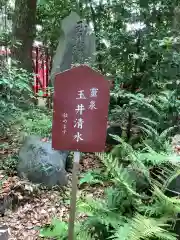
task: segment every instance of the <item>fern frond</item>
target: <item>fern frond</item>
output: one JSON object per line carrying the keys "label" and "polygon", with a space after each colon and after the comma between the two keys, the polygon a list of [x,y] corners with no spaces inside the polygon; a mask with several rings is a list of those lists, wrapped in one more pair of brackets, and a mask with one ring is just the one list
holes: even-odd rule
{"label": "fern frond", "polygon": [[180,211],[180,200],[175,198],[170,198],[165,195],[160,189],[159,187],[155,186],[154,185],[153,197],[151,202],[153,202],[150,204],[145,206],[145,205],[140,206],[139,209],[140,211],[145,213],[146,216],[167,216],[169,221],[171,221],[172,216],[176,216]]}
{"label": "fern frond", "polygon": [[157,200],[161,206],[161,207],[163,207],[161,208],[167,210],[164,212],[169,213],[176,214],[180,212],[180,199],[174,198],[176,197],[171,197],[171,198],[166,196],[158,187],[154,186],[154,196],[156,196]]}
{"label": "fern frond", "polygon": [[144,123],[143,125],[145,126],[139,126],[140,129],[149,137],[157,137],[158,135],[158,134],[157,130],[153,127],[149,125]]}
{"label": "fern frond", "polygon": [[51,224],[49,226],[41,228],[40,231],[40,232],[39,236],[42,237],[55,237],[55,238],[60,240],[61,238],[61,240],[66,238],[67,237],[68,227],[67,223],[61,221],[57,219],[53,219]]}
{"label": "fern frond", "polygon": [[107,172],[110,173],[115,172],[113,171],[119,167],[119,160],[118,158],[114,158],[110,152],[110,154],[102,153],[95,153],[96,156],[99,157],[99,158],[105,167]]}
{"label": "fern frond", "polygon": [[120,137],[116,135],[110,134],[109,134],[113,139],[117,141],[122,145],[124,149],[128,150],[130,152],[134,152],[134,151],[131,145],[126,142]]}
{"label": "fern frond", "polygon": [[172,126],[174,127],[169,127],[169,128],[164,130],[159,136],[159,141],[162,142],[160,141],[165,141],[167,139],[167,135],[172,131],[174,130],[176,126]]}
{"label": "fern frond", "polygon": [[[123,166],[119,164],[119,160],[118,159],[114,159],[111,154],[97,153],[96,155],[99,157],[105,166],[108,173],[111,177],[111,181],[113,181],[117,186],[121,185],[128,193],[140,197],[140,196],[135,190],[136,185],[135,180],[131,175],[129,171],[130,170],[123,167]],[[148,173],[143,164],[144,163],[140,164],[140,162],[136,157],[136,156],[133,151],[128,157],[129,158],[131,158],[132,163],[133,161],[135,162],[134,166],[138,167],[142,166],[141,170],[145,176],[148,176]],[[125,144],[125,147],[128,147],[128,144]]]}
{"label": "fern frond", "polygon": [[165,178],[161,187],[162,190],[165,191],[173,180],[177,178],[180,174],[180,170],[178,166],[177,168],[175,167],[172,169],[167,169],[165,170],[166,180]]}
{"label": "fern frond", "polygon": [[165,191],[168,183],[169,186],[169,183],[173,177],[174,176],[175,176],[177,172],[176,167],[172,165],[167,162],[166,166],[161,167],[160,166],[159,171],[155,171],[158,173],[152,172],[152,178],[151,180],[154,185],[159,187],[162,191]]}
{"label": "fern frond", "polygon": [[160,165],[164,163],[166,164],[170,164],[176,166],[180,161],[180,156],[178,156],[174,153],[170,152],[164,152],[162,151],[158,152],[145,143],[144,143],[146,147],[140,152],[140,151],[136,153],[138,159],[145,164],[149,164],[155,166]]}
{"label": "fern frond", "polygon": [[140,161],[141,160],[144,164],[146,164],[150,165],[155,166],[159,165],[163,163],[168,163],[168,156],[167,156],[164,154],[158,153],[154,151],[148,151],[150,152],[142,153],[138,153],[138,157]]}
{"label": "fern frond", "polygon": [[127,193],[122,190],[115,188],[110,187],[105,190],[105,196],[108,208],[113,209],[114,209],[118,208],[124,199],[124,197],[128,196],[125,194]]}
{"label": "fern frond", "polygon": [[140,106],[141,108],[142,106],[148,109],[152,112],[158,116],[160,115],[160,114],[156,108],[154,107],[156,106],[154,106],[148,102],[146,98],[143,98],[145,97],[141,94],[132,94],[128,93],[127,95],[126,93],[126,97],[130,97],[128,98],[132,99],[131,102],[136,104]]}
{"label": "fern frond", "polygon": [[139,214],[137,214],[133,219],[128,221],[128,223],[124,224],[125,225],[119,227],[119,228],[113,237],[113,239],[120,240],[135,240],[150,239],[151,237],[155,237],[156,239],[171,240],[176,240],[176,235],[167,231],[169,230],[164,229],[166,228],[170,225],[166,224],[166,223],[164,219],[160,219],[148,218]]}
{"label": "fern frond", "polygon": [[120,137],[116,135],[109,134],[112,138],[118,142],[119,142],[119,146],[118,144],[114,149],[113,151],[112,149],[112,156],[114,152],[115,153],[117,148],[119,148],[120,151],[119,156],[116,156],[119,158],[123,160],[123,161],[128,160],[130,161],[133,160],[135,152],[132,146],[125,141],[125,140]]}
{"label": "fern frond", "polygon": [[143,124],[145,121],[146,125],[148,123],[150,125],[156,126],[157,124],[158,123],[148,118],[140,116],[137,116],[137,120],[141,120]]}
{"label": "fern frond", "polygon": [[117,229],[115,234],[111,237],[111,239],[118,240],[129,240],[129,234],[131,230],[131,225],[129,223],[125,223],[125,224],[121,226]]}
{"label": "fern frond", "polygon": [[126,169],[121,166],[117,169],[116,170],[116,174],[117,172],[116,176],[112,176],[114,177],[113,182],[117,185],[121,184],[129,193],[130,194],[140,197],[140,196],[135,190],[135,182],[133,178],[131,178],[130,173],[129,175],[128,169]]}
{"label": "fern frond", "polygon": [[116,228],[119,223],[120,222],[124,221],[124,217],[119,214],[121,213],[115,212],[112,211],[116,209],[111,209],[107,206],[105,201],[103,200],[95,200],[91,198],[88,198],[84,201],[78,202],[77,207],[78,211],[81,212],[86,213],[89,217],[93,217],[94,218],[99,222],[107,227],[112,226],[115,228]]}
{"label": "fern frond", "polygon": [[82,230],[77,234],[76,235],[75,240],[95,240],[95,238],[91,236],[91,235],[88,231],[87,229],[87,231],[83,230]]}

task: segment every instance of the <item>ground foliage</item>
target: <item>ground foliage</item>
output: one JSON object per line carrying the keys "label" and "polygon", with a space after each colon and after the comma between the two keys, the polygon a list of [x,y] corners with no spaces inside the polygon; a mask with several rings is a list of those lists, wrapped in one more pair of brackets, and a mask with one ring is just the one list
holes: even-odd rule
{"label": "ground foliage", "polygon": [[[97,40],[97,58],[96,67],[103,73],[115,80],[114,88],[111,94],[110,119],[119,123],[124,131],[123,139],[119,139],[121,144],[114,149],[111,155],[100,155],[105,167],[98,177],[98,172],[88,172],[79,183],[95,184],[109,181],[113,186],[107,189],[105,197],[101,199],[79,199],[78,205],[82,212],[88,214],[88,218],[81,225],[81,234],[84,231],[88,239],[177,239],[172,231],[172,220],[179,211],[179,200],[169,198],[164,195],[165,190],[162,186],[166,185],[170,178],[179,171],[178,160],[171,149],[169,136],[179,132],[179,114],[180,110],[179,91],[179,34],[175,23],[178,16],[176,9],[178,1],[132,1],[113,1],[101,2],[86,1],[81,6],[81,14],[93,22]],[[67,238],[67,228],[64,224],[62,228],[51,230],[45,227],[41,234],[45,236],[52,235],[58,239]],[[151,175],[157,166],[161,170],[155,182]],[[129,174],[129,169],[135,171],[135,175]],[[139,189],[137,179],[137,173],[141,184]],[[151,190],[151,196],[146,192],[147,188]],[[79,238],[78,225],[77,226],[77,239]],[[143,181],[145,186],[141,186]]]}
{"label": "ground foliage", "polygon": [[33,96],[31,88],[30,88],[28,80],[33,77],[31,75],[27,73],[27,71],[23,69],[19,69],[16,67],[11,67],[6,64],[8,63],[4,63],[0,68],[1,69],[0,78],[0,109],[1,113],[0,120],[0,130],[1,132],[5,132],[10,125],[12,120],[13,120],[14,116],[16,116],[18,112],[21,112],[22,108],[28,108],[27,106],[29,105],[31,97]]}
{"label": "ground foliage", "polygon": [[[177,239],[173,232],[173,224],[180,209],[180,199],[166,197],[166,188],[169,182],[179,174],[179,154],[180,136],[171,144],[171,136],[179,133],[180,93],[180,81],[179,32],[180,12],[177,0],[169,0],[101,1],[59,1],[45,0],[38,2],[37,11],[37,23],[41,25],[42,30],[37,32],[37,38],[50,47],[51,55],[54,51],[61,33],[60,25],[63,18],[76,9],[82,18],[93,24],[96,35],[97,51],[97,60],[94,67],[114,81],[114,87],[111,91],[111,99],[109,111],[110,122],[115,122],[121,126],[123,130],[122,138],[115,137],[120,143],[109,154],[97,154],[90,157],[91,161],[85,159],[81,165],[82,174],[80,179],[78,201],[78,215],[76,225],[76,239],[119,239],[123,240],[158,239]],[[11,222],[12,235],[18,239],[24,239],[30,231],[32,239],[38,239],[38,229],[34,230],[35,225],[41,227],[39,235],[44,238],[67,239],[67,225],[69,206],[69,190],[65,190],[66,196],[61,192],[36,191],[31,184],[22,182],[15,175],[18,149],[25,134],[37,134],[47,138],[50,134],[52,118],[52,111],[39,109],[32,104],[32,93],[29,79],[32,78],[26,70],[20,69],[15,66],[10,67],[2,62],[0,78],[0,130],[1,134],[0,143],[0,152],[3,157],[1,183],[1,197],[7,196],[17,200],[16,204],[20,207],[6,215],[2,222]],[[11,39],[9,34],[1,33],[1,39]],[[51,224],[52,216],[56,217]],[[7,208],[12,201],[7,202]]]}

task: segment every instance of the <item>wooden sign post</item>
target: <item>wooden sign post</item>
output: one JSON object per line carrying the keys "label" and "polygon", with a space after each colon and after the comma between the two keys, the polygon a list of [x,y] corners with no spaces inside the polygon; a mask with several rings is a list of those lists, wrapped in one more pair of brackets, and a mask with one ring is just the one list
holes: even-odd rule
{"label": "wooden sign post", "polygon": [[57,150],[67,150],[74,151],[74,157],[72,190],[71,207],[69,223],[69,240],[73,240],[76,202],[77,182],[77,174],[80,157],[80,152],[101,152],[105,150],[106,133],[108,113],[109,97],[109,83],[102,75],[86,66],[82,65],[56,75],[54,89],[54,107],[52,131],[52,147]]}
{"label": "wooden sign post", "polygon": [[78,173],[80,157],[80,152],[74,152],[73,170],[72,173],[72,190],[71,194],[70,209],[69,221],[68,234],[68,238],[69,240],[73,240],[74,238],[74,225],[75,221],[76,203],[76,197],[77,193],[78,179],[77,173]]}

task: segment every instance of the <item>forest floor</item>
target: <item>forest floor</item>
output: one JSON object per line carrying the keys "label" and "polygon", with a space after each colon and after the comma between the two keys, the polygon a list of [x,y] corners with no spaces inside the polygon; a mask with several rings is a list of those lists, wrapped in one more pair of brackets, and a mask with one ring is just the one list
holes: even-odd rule
{"label": "forest floor", "polygon": [[[48,190],[24,180],[19,179],[16,174],[12,174],[12,176],[7,176],[4,171],[0,171],[0,212],[2,209],[2,199],[5,199],[8,195],[7,202],[11,199],[12,203],[15,207],[14,209],[6,209],[4,216],[0,217],[0,226],[6,224],[9,228],[10,240],[37,240],[42,238],[38,236],[39,232],[38,227],[42,227],[43,225],[50,224],[53,218],[58,218],[59,220],[68,221],[69,215],[70,204],[71,182],[71,175],[69,172],[69,184],[64,188],[60,189]],[[100,164],[99,159],[92,154],[87,154],[81,159],[80,168],[80,174],[87,171],[91,169],[99,168]],[[102,187],[97,186],[91,187],[93,186],[84,185],[83,188],[79,187],[77,195],[80,196],[91,195],[101,196],[103,192]],[[18,148],[16,145],[16,141],[11,141],[13,142],[9,143],[8,150],[5,149],[0,151],[0,155],[5,159],[15,152],[18,153]],[[78,215],[78,219],[84,216]]]}

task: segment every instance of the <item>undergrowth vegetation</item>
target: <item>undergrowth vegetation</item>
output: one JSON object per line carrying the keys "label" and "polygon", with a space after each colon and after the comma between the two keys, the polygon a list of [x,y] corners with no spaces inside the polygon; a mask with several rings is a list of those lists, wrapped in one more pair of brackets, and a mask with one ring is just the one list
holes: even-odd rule
{"label": "undergrowth vegetation", "polygon": [[[62,18],[68,14],[69,10],[77,6],[82,19],[87,18],[94,26],[97,44],[95,68],[101,71],[104,75],[114,79],[114,87],[110,93],[109,118],[110,125],[117,124],[122,128],[122,136],[111,136],[119,142],[109,153],[95,153],[102,165],[100,169],[95,169],[82,174],[79,183],[79,187],[83,188],[84,184],[102,189],[102,197],[94,196],[79,197],[77,201],[77,216],[84,216],[77,219],[75,226],[75,240],[158,240],[178,240],[176,233],[180,235],[180,225],[179,221],[180,205],[179,195],[180,183],[180,155],[174,150],[176,145],[180,146],[180,46],[179,27],[180,17],[179,1],[175,0],[94,1],[57,1],[47,0],[37,4],[37,22],[42,25],[42,31],[37,33],[37,38],[48,45],[52,54],[59,39],[59,30],[60,26],[57,20]],[[52,124],[52,110],[38,108],[33,102],[32,83],[33,76],[28,71],[6,62],[0,66],[0,131],[2,140],[10,136],[12,141],[20,143],[26,135],[38,135],[42,137],[50,137]],[[40,237],[63,240],[68,239],[68,223],[55,218],[52,223],[40,228]],[[18,160],[18,155],[11,156],[7,155],[5,161],[0,164],[0,168],[10,175],[15,171]],[[7,143],[0,141],[0,148],[4,151],[10,147]],[[25,29],[35,29],[35,26],[29,26],[29,20]],[[24,11],[24,15],[20,13],[16,16],[26,16]],[[23,10],[18,6],[18,12]],[[18,18],[15,24],[22,19]]]}
{"label": "undergrowth vegetation", "polygon": [[1,113],[0,120],[0,132],[3,134],[7,133],[7,131],[13,131],[18,132],[25,135],[34,134],[38,134],[42,136],[47,136],[50,134],[52,122],[52,111],[47,109],[48,110],[39,108],[33,104],[32,100],[34,97],[32,90],[29,86],[29,83],[32,79],[32,75],[25,70],[14,67],[10,67],[7,64],[1,68],[0,79],[0,109]]}
{"label": "undergrowth vegetation", "polygon": [[[179,175],[180,171],[179,163],[180,157],[172,153],[161,152],[161,154],[156,152],[150,148],[148,151],[140,150],[133,150],[131,146],[121,141],[121,147],[126,153],[127,158],[125,159],[120,156],[113,157],[111,153],[107,154],[97,154],[102,162],[104,167],[98,172],[91,173],[91,181],[88,177],[89,173],[82,178],[80,183],[87,182],[90,184],[100,183],[108,180],[111,186],[104,188],[104,196],[100,199],[96,199],[88,196],[84,198],[78,199],[77,208],[80,213],[86,214],[86,219],[81,222],[77,222],[76,239],[82,238],[82,234],[87,239],[115,239],[124,240],[129,239],[133,240],[150,239],[178,239],[173,232],[173,227],[180,209],[180,200],[175,197],[169,197],[166,195],[167,187],[172,180]],[[48,237],[56,237],[56,239],[67,239],[67,223],[56,220],[49,227],[41,229],[41,236]],[[153,172],[154,168],[158,168],[158,174]]]}
{"label": "undergrowth vegetation", "polygon": [[[159,239],[168,239],[173,240],[178,239],[173,230],[180,208],[180,200],[175,197],[167,197],[167,188],[173,179],[179,175],[180,171],[179,163],[180,157],[175,153],[171,143],[171,138],[179,129],[177,117],[180,109],[180,101],[178,100],[176,91],[163,92],[146,97],[142,94],[136,94],[124,92],[123,95],[127,102],[122,106],[115,106],[110,116],[113,120],[116,112],[116,118],[121,123],[128,122],[124,127],[125,133],[122,137],[116,136],[111,136],[119,142],[110,153],[96,153],[103,165],[101,169],[90,171],[81,176],[80,185],[86,183],[90,185],[98,185],[104,188],[104,193],[101,199],[87,197],[78,199],[77,206],[78,213],[82,213],[86,215],[86,219],[76,222],[75,234],[77,239],[95,239],[99,240],[110,239],[124,240]],[[52,111],[38,108],[32,105],[25,109],[22,101],[26,101],[26,97],[21,99],[20,95],[13,94],[18,99],[14,100],[8,95],[12,91],[19,92],[20,89],[26,89],[29,97],[31,93],[30,89],[25,87],[27,76],[25,71],[18,72],[19,85],[11,85],[5,78],[10,76],[15,81],[16,77],[13,75],[2,75],[1,84],[3,90],[1,93],[1,108],[2,112],[1,121],[1,129],[7,129],[8,124],[18,133],[23,136],[31,134],[37,134],[43,137],[50,136],[52,120]],[[40,231],[40,236],[45,237],[53,237],[56,239],[67,239],[67,234],[68,224],[55,218],[50,226],[43,227]],[[15,170],[17,161],[17,157],[8,158],[5,165],[0,167],[6,171]],[[131,114],[130,122],[126,121],[128,114]],[[105,182],[109,183],[110,187],[105,186]],[[173,106],[173,112],[169,111]],[[120,91],[118,96],[122,96]]]}
{"label": "undergrowth vegetation", "polygon": [[[162,95],[156,95],[150,102],[144,97],[134,94],[130,94],[129,104],[132,108],[132,98],[136,107],[136,118],[142,122],[133,122],[132,131],[137,128],[143,131],[138,131],[138,136],[133,143],[127,140],[127,132],[122,138],[118,136],[111,136],[119,142],[110,153],[96,153],[103,165],[101,169],[89,171],[81,176],[80,187],[85,183],[91,185],[98,185],[104,188],[104,194],[101,200],[94,197],[87,197],[78,199],[77,206],[78,212],[86,215],[85,219],[76,223],[76,239],[84,238],[101,240],[108,239],[130,240],[153,239],[166,239],[173,240],[177,239],[174,229],[180,209],[180,200],[167,194],[167,189],[172,180],[177,178],[180,172],[180,168],[179,164],[180,158],[175,152],[172,146],[172,137],[178,129],[178,122],[174,125],[168,125],[172,116],[168,111],[167,104],[171,105],[171,100],[163,91]],[[55,237],[55,239],[67,239],[67,223],[59,221],[57,218],[51,225],[41,229],[40,236],[47,237]],[[142,106],[146,106],[146,109],[150,112],[154,113],[154,120],[147,115],[143,115]],[[158,105],[156,100],[164,97],[167,100]],[[179,112],[180,103],[177,99],[175,112]],[[117,116],[125,117],[125,115],[120,115],[117,110]],[[110,187],[104,185],[108,182]],[[164,121],[164,126],[160,125]],[[166,115],[166,123],[164,120]],[[137,104],[140,103],[141,107]]]}
{"label": "undergrowth vegetation", "polygon": [[[179,163],[180,159],[172,145],[172,137],[179,132],[179,124],[180,102],[178,95],[179,89],[168,83],[168,88],[163,87],[153,92],[135,93],[128,90],[117,89],[115,84],[115,88],[111,93],[111,102],[110,121],[114,122],[122,126],[123,132],[122,136],[111,136],[119,142],[110,153],[95,153],[103,165],[101,169],[89,171],[81,176],[80,181],[81,188],[85,184],[98,186],[103,189],[103,195],[101,199],[94,197],[80,197],[77,202],[77,208],[78,214],[84,214],[87,216],[82,220],[76,222],[75,239],[88,239],[103,240],[107,239],[132,240],[148,240],[163,239],[174,240],[178,237],[175,233],[174,228],[177,229],[178,217],[180,210],[180,201],[177,197],[178,191],[172,192],[168,190],[169,185],[179,176],[180,170]],[[40,236],[45,237],[53,237],[56,239],[68,239],[68,223],[55,219],[50,225],[42,228],[40,232]],[[179,138],[176,143],[179,144],[180,136]]]}
{"label": "undergrowth vegetation", "polygon": [[0,80],[0,109],[1,113],[0,120],[0,126],[1,132],[3,132],[4,133],[9,126],[14,117],[20,109],[21,108],[26,106],[29,98],[33,95],[29,86],[29,80],[32,76],[29,75],[26,71],[22,69],[18,69],[15,67],[9,67],[6,63],[6,65],[1,67]]}

